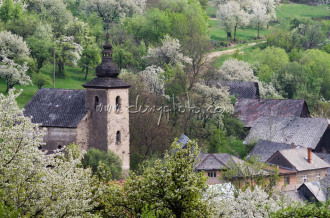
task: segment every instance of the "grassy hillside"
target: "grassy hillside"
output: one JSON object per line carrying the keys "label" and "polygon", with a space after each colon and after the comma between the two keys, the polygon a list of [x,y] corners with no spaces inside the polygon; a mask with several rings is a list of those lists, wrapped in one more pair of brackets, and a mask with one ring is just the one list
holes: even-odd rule
{"label": "grassy hillside", "polygon": [[[326,5],[316,6],[312,6],[300,4],[281,4],[277,9],[277,17],[279,21],[279,24],[275,24],[271,26],[269,30],[265,28],[261,30],[261,36],[267,35],[268,32],[275,29],[276,30],[280,25],[284,24],[288,24],[290,18],[297,17],[308,17],[319,20],[326,19],[330,16],[330,12]],[[226,32],[222,29],[220,25],[220,21],[214,20],[210,20],[210,26],[209,31],[211,40],[226,41]],[[256,30],[251,27],[247,27],[243,29],[241,28],[237,30],[238,39],[243,41],[250,42],[255,41],[256,34]],[[251,63],[253,63],[254,59],[253,54],[253,49],[259,46],[255,46],[243,49],[243,53],[242,59]],[[225,60],[233,57],[233,55],[224,55],[213,61],[213,65],[217,68],[219,68]],[[213,14],[215,9],[211,4],[208,10],[209,16]],[[209,9],[213,7],[213,11]],[[239,48],[240,44],[236,47]]]}
{"label": "grassy hillside", "polygon": [[[283,4],[277,7],[277,17],[280,23],[286,23],[290,17],[291,18],[300,16],[305,17],[310,17],[316,19],[320,19],[325,18],[330,16],[330,12],[327,7],[328,6],[323,5],[319,6],[312,6],[300,4]],[[221,21],[215,20],[217,8],[214,5],[212,1],[207,9],[207,13],[210,18],[209,25],[209,33],[211,40],[216,41],[226,41],[226,33],[221,26]],[[256,39],[257,33],[257,29],[250,26],[243,28],[239,28],[237,31],[237,40],[245,42],[250,42]],[[269,33],[272,29],[276,29],[279,24],[274,24],[276,25],[271,25],[269,29],[263,28],[260,32],[260,36],[263,37]]]}
{"label": "grassy hillside", "polygon": [[[83,89],[82,84],[87,83],[84,79],[84,73],[82,73],[80,68],[76,68],[68,66],[66,66],[66,72],[67,74],[65,78],[56,78],[55,84],[55,88],[68,89]],[[16,90],[23,89],[23,93],[18,97],[18,103],[21,108],[25,106],[25,105],[38,90],[38,87],[34,85],[31,85],[27,86],[15,86]],[[52,76],[53,69],[52,65],[47,65],[41,69],[40,73],[47,75]],[[6,84],[4,80],[0,80],[0,93],[4,93],[6,89]],[[95,71],[91,71],[89,76],[88,78],[89,80],[95,77]],[[44,87],[52,88],[53,86],[54,85],[50,84]]]}
{"label": "grassy hillside", "polygon": [[[222,41],[226,41],[226,33],[221,26],[221,22],[217,20],[210,20],[209,23],[210,27],[209,29],[209,33],[211,40]],[[242,41],[248,41],[255,40],[257,36],[257,29],[254,28],[249,26],[250,27],[240,28],[237,31],[237,40]],[[269,31],[269,29],[263,28],[262,30],[261,28],[260,35],[261,37],[266,35]]]}
{"label": "grassy hillside", "polygon": [[323,18],[328,17],[330,16],[330,12],[326,5],[315,6],[311,6],[302,4],[281,4],[277,9],[277,15],[279,19],[282,18],[291,18],[295,16],[309,17],[314,18]]}

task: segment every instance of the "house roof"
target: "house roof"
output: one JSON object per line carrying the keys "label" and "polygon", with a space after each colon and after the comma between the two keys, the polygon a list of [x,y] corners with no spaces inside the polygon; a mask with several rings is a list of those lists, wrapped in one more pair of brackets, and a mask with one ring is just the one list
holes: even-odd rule
{"label": "house roof", "polygon": [[123,88],[127,88],[131,87],[130,85],[126,83],[122,80],[118,78],[106,77],[97,77],[83,85],[84,88],[88,88],[107,89],[114,89]]}
{"label": "house roof", "polygon": [[327,119],[323,118],[311,118],[289,117],[271,117],[263,116],[258,119],[255,123],[245,141],[246,143],[250,143],[261,139],[280,143],[284,143],[289,144],[293,143],[297,146],[307,147],[315,149],[326,131],[328,127]]}
{"label": "house roof", "polygon": [[182,134],[178,139],[177,143],[180,144],[182,150],[183,147],[184,148],[189,141],[190,140],[189,137],[184,134]]}
{"label": "house roof", "polygon": [[294,168],[295,170],[300,171],[313,170],[318,169],[329,168],[330,166],[330,165],[321,159],[316,155],[312,152],[312,161],[310,164],[307,159],[308,149],[306,148],[297,148],[295,149],[289,149],[277,151],[269,160],[274,156],[275,156],[277,152],[281,154]]}
{"label": "house roof", "polygon": [[260,161],[265,162],[275,153],[279,150],[288,149],[289,149],[293,146],[289,144],[273,142],[265,140],[259,140],[250,153],[249,156],[258,156],[260,159]]}
{"label": "house roof", "polygon": [[245,98],[243,99],[239,99],[235,106],[235,113],[239,118],[245,125],[247,127],[253,127],[254,123],[259,117],[264,116],[280,116],[299,117],[301,116],[305,106],[307,108],[306,100],[301,100],[287,99],[283,100],[279,99],[249,99]]}
{"label": "house roof", "polygon": [[225,86],[229,87],[229,91],[231,95],[234,95],[238,97],[239,98],[244,98],[255,99],[259,98],[260,94],[259,93],[259,87],[257,82],[253,82],[233,81],[221,81],[213,80],[208,82],[208,85],[213,85],[218,87],[221,86]]}
{"label": "house roof", "polygon": [[317,153],[315,152],[316,155],[326,162],[330,164],[330,153]]}
{"label": "house roof", "polygon": [[27,117],[32,117],[32,123],[38,123],[42,126],[49,127],[58,127],[75,128],[87,113],[88,111],[85,107],[85,90],[74,90],[62,89],[42,88],[34,95],[24,108],[24,115]]}
{"label": "house roof", "polygon": [[202,154],[199,156],[200,162],[196,165],[195,170],[218,170],[223,169],[228,167],[228,162],[231,158],[231,155],[223,153],[224,154]]}
{"label": "house roof", "polygon": [[321,182],[305,182],[307,183],[303,183],[298,189],[299,190],[302,186],[306,186],[307,189],[308,187],[308,189],[314,196],[319,202],[324,202],[326,201],[326,197],[323,191],[322,190],[320,183]]}
{"label": "house roof", "polygon": [[217,170],[226,169],[236,167],[239,169],[238,176],[243,176],[241,175],[248,171],[253,174],[256,175],[261,173],[265,175],[268,174],[266,171],[256,172],[251,168],[245,169],[246,165],[244,165],[245,161],[232,155],[226,153],[206,154],[201,153],[199,156],[199,161],[197,165],[196,163],[195,170],[200,171],[205,170],[203,171]]}

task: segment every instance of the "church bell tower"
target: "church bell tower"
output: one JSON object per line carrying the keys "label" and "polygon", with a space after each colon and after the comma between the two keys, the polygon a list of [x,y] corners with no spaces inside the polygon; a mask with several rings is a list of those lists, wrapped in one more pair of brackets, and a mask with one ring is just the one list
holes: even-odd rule
{"label": "church bell tower", "polygon": [[120,72],[117,66],[112,59],[112,47],[109,42],[109,34],[107,34],[107,41],[102,52],[102,62],[96,69],[96,78],[82,86],[86,89],[86,108],[90,111],[89,126],[89,141],[88,139],[89,148],[96,148],[105,151],[111,150],[121,158],[123,171],[128,171],[130,165],[129,142],[129,91],[130,85],[118,78]]}

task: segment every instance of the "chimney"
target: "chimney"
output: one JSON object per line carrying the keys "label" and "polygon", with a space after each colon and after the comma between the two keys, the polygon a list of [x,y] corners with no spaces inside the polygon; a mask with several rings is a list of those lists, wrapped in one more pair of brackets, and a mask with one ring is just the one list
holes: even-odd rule
{"label": "chimney", "polygon": [[295,144],[293,143],[291,143],[291,148],[294,149],[295,149]]}
{"label": "chimney", "polygon": [[311,148],[307,148],[308,154],[308,162],[311,163],[312,161],[312,149]]}

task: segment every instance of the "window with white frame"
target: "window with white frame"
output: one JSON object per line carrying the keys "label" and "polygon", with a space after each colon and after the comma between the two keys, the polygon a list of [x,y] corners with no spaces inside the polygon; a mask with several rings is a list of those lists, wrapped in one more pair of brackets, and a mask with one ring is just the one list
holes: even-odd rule
{"label": "window with white frame", "polygon": [[303,183],[306,183],[308,180],[307,174],[306,176],[305,174],[302,178]]}
{"label": "window with white frame", "polygon": [[320,181],[321,179],[321,174],[319,173],[317,173],[316,178],[317,181]]}

